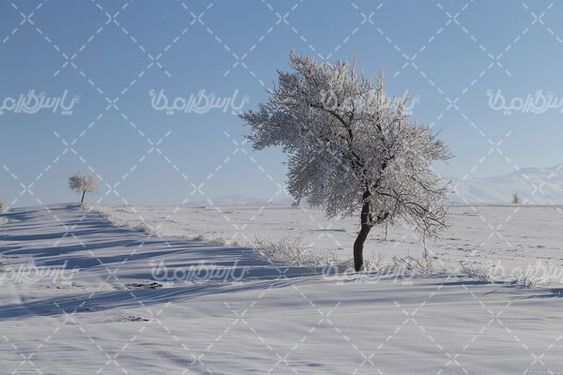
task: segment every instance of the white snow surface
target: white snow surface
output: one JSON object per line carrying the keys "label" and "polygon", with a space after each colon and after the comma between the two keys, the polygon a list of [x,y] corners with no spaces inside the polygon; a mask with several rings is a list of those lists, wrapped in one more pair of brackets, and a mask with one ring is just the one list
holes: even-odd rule
{"label": "white snow surface", "polygon": [[[200,239],[217,244],[252,247],[256,240],[274,243],[285,242],[291,247],[300,248],[318,258],[317,266],[321,266],[332,261],[343,262],[351,260],[353,244],[359,229],[359,219],[355,217],[327,218],[321,211],[307,208],[265,204],[258,205],[180,207],[100,207],[94,208],[118,225],[145,231],[150,234],[164,238]],[[458,272],[462,265],[483,271],[494,269],[493,275],[495,279],[506,280],[522,274],[534,273],[538,277],[555,284],[563,283],[563,254],[561,246],[561,231],[563,220],[563,210],[558,206],[449,206],[448,227],[439,240],[427,240],[427,247],[433,258],[434,268],[452,273]],[[424,248],[421,237],[409,227],[400,224],[387,228],[387,236],[385,241],[385,228],[374,227],[365,245],[365,256],[388,265],[394,256],[421,258]],[[300,265],[309,265],[292,258],[294,254],[268,254],[275,260]],[[549,270],[549,279],[541,276]]]}
{"label": "white snow surface", "polygon": [[[302,210],[273,207],[257,212],[255,208],[231,208],[231,222],[202,208],[181,209],[182,215],[167,218],[173,207],[139,208],[147,222],[162,223],[159,239],[109,222],[99,215],[70,204],[13,209],[0,217],[7,220],[0,228],[0,374],[445,374],[560,374],[563,367],[563,325],[560,312],[563,307],[560,287],[525,288],[512,284],[496,284],[450,276],[417,278],[407,281],[368,273],[352,274],[345,279],[328,277],[315,268],[271,262],[247,248],[186,239],[196,235],[243,242],[248,239],[233,236],[233,224],[250,229],[255,220],[263,230],[248,232],[274,240],[300,232],[305,242],[322,234],[340,235],[341,245],[329,245],[348,251],[354,221],[337,221],[333,227],[318,228]],[[457,207],[451,214],[452,227],[439,246],[441,252],[456,254],[479,248],[479,257],[498,256],[528,261],[540,258],[560,263],[560,215],[556,208],[528,208],[476,207],[504,237],[488,236],[493,230],[470,207]],[[366,246],[390,253],[420,252],[420,245],[409,238],[403,245],[373,240]],[[186,278],[194,267],[202,267],[206,270],[232,270],[233,280]],[[64,265],[65,282],[37,270]],[[115,218],[133,225],[124,208],[111,210]],[[331,223],[314,212],[309,212],[322,226]],[[167,273],[176,277],[163,281],[163,266]],[[389,238],[401,235],[390,230]],[[244,217],[247,223],[234,219]]]}

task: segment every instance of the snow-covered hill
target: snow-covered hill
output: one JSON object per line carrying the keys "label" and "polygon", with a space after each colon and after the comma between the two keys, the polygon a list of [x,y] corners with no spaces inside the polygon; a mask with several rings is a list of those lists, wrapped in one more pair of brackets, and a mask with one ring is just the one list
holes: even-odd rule
{"label": "snow-covered hill", "polygon": [[507,204],[511,203],[513,193],[518,193],[523,204],[563,204],[563,164],[547,168],[524,168],[507,174],[487,177],[471,177],[466,179],[456,178],[450,178],[452,193],[449,198],[451,203]]}

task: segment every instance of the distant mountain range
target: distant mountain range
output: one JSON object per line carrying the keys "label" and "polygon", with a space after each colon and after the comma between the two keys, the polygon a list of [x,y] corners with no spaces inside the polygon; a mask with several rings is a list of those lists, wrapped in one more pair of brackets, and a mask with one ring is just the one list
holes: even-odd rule
{"label": "distant mountain range", "polygon": [[[445,177],[450,183],[450,194],[448,200],[450,204],[510,204],[514,193],[518,194],[522,204],[548,205],[553,204],[563,204],[563,164],[546,168],[525,168],[506,174],[484,177],[471,177],[465,180],[453,177]],[[212,198],[213,203],[217,205],[233,206],[242,205],[259,205],[267,203],[267,199],[263,199],[244,195],[235,194]],[[293,201],[289,198],[280,196],[269,203],[276,204],[289,205]],[[200,201],[201,204],[206,205],[208,201]]]}
{"label": "distant mountain range", "polygon": [[563,204],[563,164],[547,168],[525,168],[506,174],[486,177],[470,178],[463,180],[459,178],[449,178],[452,191],[449,198],[450,203],[462,204],[466,203],[495,204],[511,204],[513,192],[518,194],[523,204]]}

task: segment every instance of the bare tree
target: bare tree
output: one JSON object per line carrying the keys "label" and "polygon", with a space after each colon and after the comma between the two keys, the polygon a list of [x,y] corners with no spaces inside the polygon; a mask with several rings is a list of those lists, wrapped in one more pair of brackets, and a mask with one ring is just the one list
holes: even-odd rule
{"label": "bare tree", "polygon": [[83,205],[86,193],[93,193],[97,192],[98,188],[98,180],[96,176],[86,175],[81,172],[75,174],[69,178],[69,187],[74,193],[82,194],[80,203]]}
{"label": "bare tree", "polygon": [[357,272],[363,268],[363,246],[372,226],[392,224],[399,220],[409,223],[425,237],[436,236],[445,225],[447,190],[442,180],[433,172],[432,164],[436,161],[449,159],[450,155],[444,143],[435,137],[429,128],[410,121],[408,111],[409,97],[391,99],[384,94],[383,76],[371,80],[357,74],[353,64],[339,62],[334,65],[316,62],[313,58],[292,53],[289,58],[293,72],[278,71],[278,85],[269,92],[269,100],[259,105],[258,110],[245,112],[241,117],[251,128],[248,138],[257,150],[272,146],[281,146],[288,155],[288,190],[295,200],[304,200],[312,206],[324,209],[329,216],[360,214],[360,230],[354,245],[354,261]]}

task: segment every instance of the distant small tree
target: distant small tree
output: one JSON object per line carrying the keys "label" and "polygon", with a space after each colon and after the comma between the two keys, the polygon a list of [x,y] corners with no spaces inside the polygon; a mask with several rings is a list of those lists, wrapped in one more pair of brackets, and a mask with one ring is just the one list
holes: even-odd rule
{"label": "distant small tree", "polygon": [[6,204],[4,202],[0,201],[0,213],[3,213],[6,209]]}
{"label": "distant small tree", "polygon": [[248,137],[256,150],[272,146],[281,146],[288,155],[288,190],[295,200],[303,199],[312,206],[323,208],[329,216],[360,214],[360,230],[354,245],[354,264],[357,271],[363,268],[363,247],[372,226],[392,224],[399,219],[411,224],[426,237],[436,235],[445,225],[447,189],[431,168],[435,161],[448,159],[450,155],[446,145],[434,136],[429,128],[409,121],[409,98],[391,99],[385,95],[382,76],[373,81],[357,74],[354,65],[341,61],[334,65],[316,62],[313,58],[292,53],[289,60],[294,72],[278,72],[278,86],[269,91],[270,97],[268,102],[260,104],[257,111],[247,111],[240,117],[252,128]]}
{"label": "distant small tree", "polygon": [[69,188],[74,192],[78,194],[82,194],[80,203],[83,205],[86,193],[96,193],[98,189],[98,179],[94,176],[86,175],[81,172],[79,172],[69,178]]}
{"label": "distant small tree", "polygon": [[512,199],[512,204],[517,205],[519,205],[521,202],[521,200],[517,192],[515,192],[514,194],[513,192]]}

